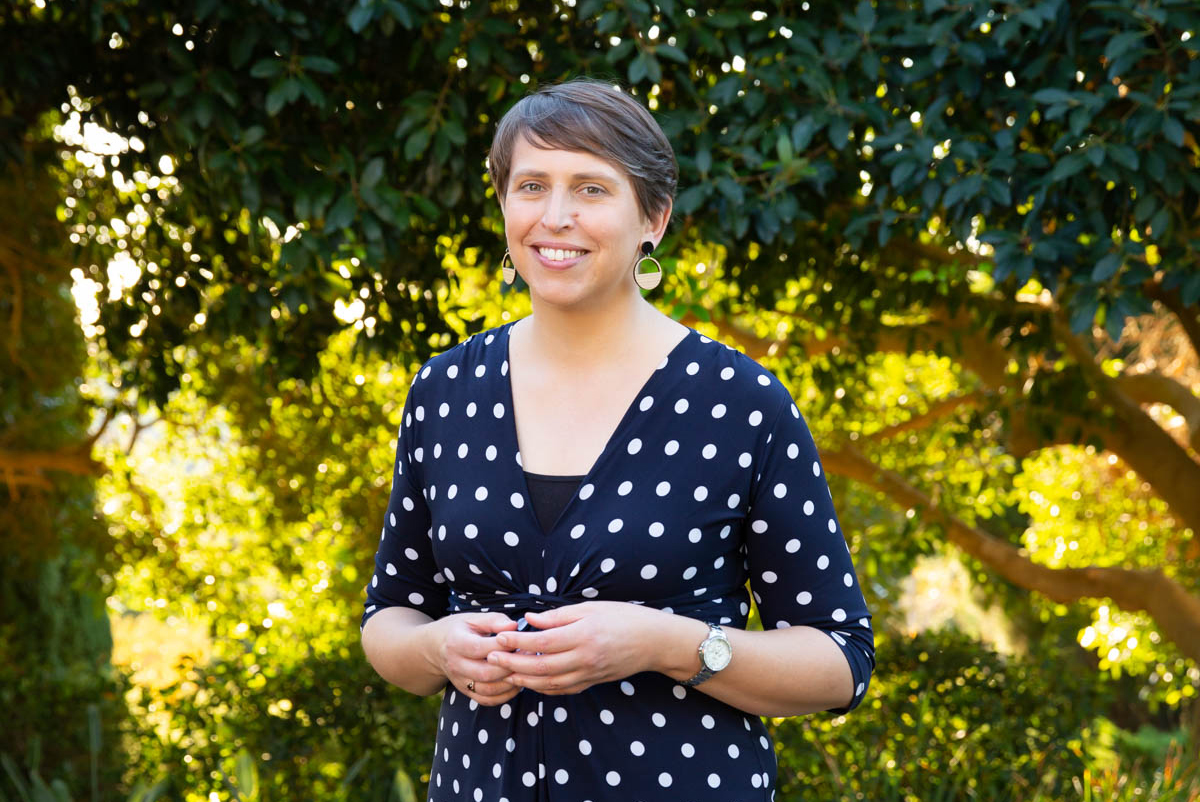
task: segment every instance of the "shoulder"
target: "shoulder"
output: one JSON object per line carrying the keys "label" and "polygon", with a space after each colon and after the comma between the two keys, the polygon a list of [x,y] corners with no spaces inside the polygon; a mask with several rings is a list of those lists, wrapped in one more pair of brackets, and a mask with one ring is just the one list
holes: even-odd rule
{"label": "shoulder", "polygon": [[775,374],[744,353],[720,342],[697,333],[704,364],[703,369],[713,393],[730,400],[725,402],[752,411],[757,410],[770,422],[787,406],[798,412],[790,391]]}
{"label": "shoulder", "polygon": [[412,381],[411,391],[423,393],[451,390],[455,385],[486,378],[497,378],[507,373],[506,344],[506,328],[510,323],[473,334],[461,342],[427,360],[415,374]]}

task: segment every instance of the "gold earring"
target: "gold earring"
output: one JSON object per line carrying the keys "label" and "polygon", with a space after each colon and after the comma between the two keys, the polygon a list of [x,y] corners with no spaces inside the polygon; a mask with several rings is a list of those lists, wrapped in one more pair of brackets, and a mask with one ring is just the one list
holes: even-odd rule
{"label": "gold earring", "polygon": [[501,269],[504,284],[511,285],[515,282],[516,274],[516,270],[512,260],[508,249],[507,248],[503,257],[502,256]]}
{"label": "gold earring", "polygon": [[[659,285],[663,276],[662,268],[659,262],[654,257],[650,256],[654,246],[650,241],[644,241],[641,247],[642,254],[634,264],[634,281],[642,290],[652,290]],[[641,273],[641,266],[647,260],[654,264],[654,270]]]}

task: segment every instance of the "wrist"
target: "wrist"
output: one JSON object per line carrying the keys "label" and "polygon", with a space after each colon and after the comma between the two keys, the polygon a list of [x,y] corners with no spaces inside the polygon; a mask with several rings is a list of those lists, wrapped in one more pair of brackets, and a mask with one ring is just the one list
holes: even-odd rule
{"label": "wrist", "polygon": [[419,647],[419,653],[423,656],[427,672],[431,675],[444,680],[448,677],[447,670],[446,647],[446,627],[451,617],[447,616],[427,623],[421,629]]}
{"label": "wrist", "polygon": [[699,645],[708,636],[709,628],[705,622],[684,616],[672,615],[672,624],[656,633],[656,653],[659,658],[658,671],[679,682],[685,681],[695,675],[702,665],[699,653]]}

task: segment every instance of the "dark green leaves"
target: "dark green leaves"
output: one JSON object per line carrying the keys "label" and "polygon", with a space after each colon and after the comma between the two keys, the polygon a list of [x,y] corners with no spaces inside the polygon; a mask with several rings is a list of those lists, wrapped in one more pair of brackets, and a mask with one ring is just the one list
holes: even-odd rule
{"label": "dark green leaves", "polygon": [[285,66],[285,62],[278,58],[265,58],[255,63],[250,70],[250,76],[257,78],[271,78],[280,75],[284,70]]}

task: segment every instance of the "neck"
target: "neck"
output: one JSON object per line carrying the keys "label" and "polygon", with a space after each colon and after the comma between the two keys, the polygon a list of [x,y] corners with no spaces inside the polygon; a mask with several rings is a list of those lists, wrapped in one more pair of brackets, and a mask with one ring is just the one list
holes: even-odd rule
{"label": "neck", "polygon": [[521,323],[529,349],[547,361],[564,366],[587,368],[620,361],[632,351],[652,326],[656,311],[635,289],[633,293],[623,293],[604,305],[569,309],[539,302],[535,296],[532,300],[533,313]]}

